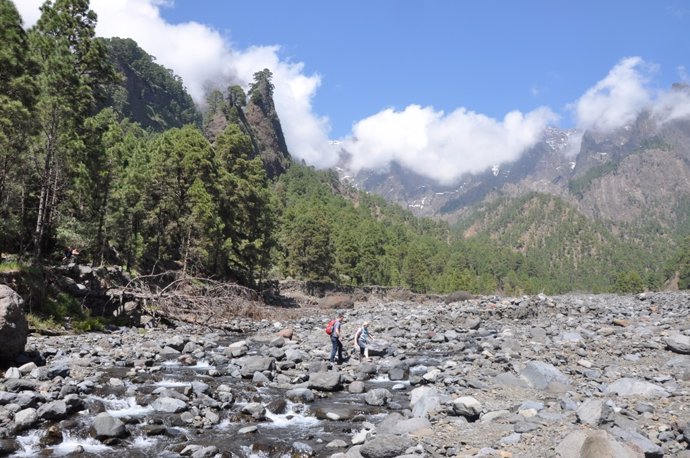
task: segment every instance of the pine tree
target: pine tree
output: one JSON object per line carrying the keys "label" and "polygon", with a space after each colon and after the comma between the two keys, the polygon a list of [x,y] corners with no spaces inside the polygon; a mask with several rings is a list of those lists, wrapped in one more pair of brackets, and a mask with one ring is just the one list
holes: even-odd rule
{"label": "pine tree", "polygon": [[35,171],[38,197],[34,234],[34,252],[37,257],[41,256],[46,245],[47,236],[52,236],[56,223],[54,219],[59,205],[64,196],[64,190],[70,188],[73,170],[79,166],[79,158],[74,155],[83,148],[83,124],[94,105],[94,94],[101,85],[113,81],[115,77],[114,69],[110,66],[104,44],[95,38],[96,14],[90,10],[88,0],[55,0],[55,2],[46,2],[41,8],[41,17],[29,34],[31,50],[41,66],[38,80],[40,91],[37,107],[37,118],[40,125],[40,136],[36,139],[35,146],[40,165]]}
{"label": "pine tree", "polygon": [[217,181],[213,150],[201,132],[195,126],[189,125],[182,128],[176,128],[166,131],[153,141],[150,147],[149,172],[145,174],[144,200],[147,254],[152,262],[179,261],[185,271],[190,267],[200,270],[205,269],[210,241],[208,236],[209,226],[213,224],[212,217],[216,212],[213,186]]}
{"label": "pine tree", "polygon": [[22,227],[22,210],[26,208],[25,195],[25,172],[28,166],[27,141],[36,128],[32,114],[36,102],[37,90],[35,76],[38,71],[37,63],[33,60],[28,52],[28,39],[21,22],[21,18],[11,0],[0,0],[0,77],[0,256],[7,242],[11,242],[15,249],[21,241]]}
{"label": "pine tree", "polygon": [[249,159],[252,150],[251,139],[243,133],[238,125],[230,124],[216,140],[216,155],[219,166],[222,171],[220,197],[221,219],[224,227],[222,244],[227,267],[246,284],[254,285],[257,274],[261,283],[270,262],[270,252],[275,243],[274,231],[277,205],[274,196],[268,186],[268,181],[260,158]]}

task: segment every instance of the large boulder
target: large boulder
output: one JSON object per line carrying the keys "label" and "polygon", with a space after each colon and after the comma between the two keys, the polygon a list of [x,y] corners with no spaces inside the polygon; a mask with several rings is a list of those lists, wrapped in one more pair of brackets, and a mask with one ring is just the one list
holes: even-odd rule
{"label": "large boulder", "polygon": [[27,340],[28,332],[28,324],[23,309],[23,300],[16,292],[6,285],[0,285],[0,343],[0,365],[7,365],[13,363],[16,357],[24,351]]}

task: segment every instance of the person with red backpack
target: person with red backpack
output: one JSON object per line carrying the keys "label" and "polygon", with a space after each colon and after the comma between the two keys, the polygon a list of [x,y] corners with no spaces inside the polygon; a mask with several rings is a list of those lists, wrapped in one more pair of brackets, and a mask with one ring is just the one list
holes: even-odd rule
{"label": "person with red backpack", "polygon": [[343,313],[339,313],[336,319],[330,321],[327,326],[326,331],[331,336],[332,349],[329,361],[334,363],[336,354],[337,352],[338,358],[338,364],[342,364],[344,360],[343,359],[342,350],[343,346],[341,340],[340,342],[341,328],[342,324],[345,320]]}

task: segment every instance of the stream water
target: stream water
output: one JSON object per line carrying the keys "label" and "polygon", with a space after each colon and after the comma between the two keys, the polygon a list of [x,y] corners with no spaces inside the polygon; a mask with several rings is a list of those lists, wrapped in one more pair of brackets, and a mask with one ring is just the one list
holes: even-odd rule
{"label": "stream water", "polygon": [[[369,406],[364,399],[365,394],[353,394],[345,390],[324,394],[317,392],[314,402],[299,403],[286,400],[284,390],[223,374],[226,368],[214,365],[213,361],[221,361],[225,346],[221,346],[205,349],[205,358],[190,366],[181,365],[174,357],[161,363],[157,368],[129,377],[126,373],[132,368],[114,367],[105,369],[100,373],[94,390],[83,398],[87,408],[80,413],[58,423],[58,435],[63,436],[48,445],[45,440],[47,426],[24,433],[16,439],[21,448],[11,457],[43,456],[66,456],[111,457],[117,456],[146,457],[152,456],[167,457],[179,456],[183,449],[190,444],[216,447],[227,456],[250,457],[283,457],[320,456],[341,451],[325,446],[338,438],[350,446],[353,434],[362,430],[366,422],[378,423],[389,411],[407,406],[409,384],[389,381],[387,375],[377,375],[365,382],[365,392],[371,388],[387,388],[393,395],[386,406]],[[156,412],[150,405],[162,388],[188,394],[193,388],[193,381],[208,384],[210,394],[221,385],[230,386],[234,399],[233,403],[217,411],[219,418],[212,426],[194,428],[180,419],[180,415]],[[103,411],[123,421],[130,433],[129,437],[106,444],[92,438],[89,432],[94,416]],[[264,418],[258,421],[242,413],[242,408],[251,402],[259,402],[268,409]],[[263,349],[259,344],[252,344],[248,355],[259,355]],[[110,383],[114,379],[122,383]]]}

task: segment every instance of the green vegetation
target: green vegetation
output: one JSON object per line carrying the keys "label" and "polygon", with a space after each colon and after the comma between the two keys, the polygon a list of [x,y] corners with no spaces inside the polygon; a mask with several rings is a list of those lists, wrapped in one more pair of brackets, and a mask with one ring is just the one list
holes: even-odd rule
{"label": "green vegetation", "polygon": [[568,186],[571,193],[577,196],[582,196],[584,191],[585,190],[590,187],[592,182],[597,179],[608,174],[616,171],[618,167],[618,163],[611,161],[590,169],[582,176],[569,181]]}
{"label": "green vegetation", "polygon": [[668,143],[664,142],[661,138],[656,136],[647,138],[642,141],[638,149],[641,151],[656,149],[664,151],[669,151],[673,148]]}
{"label": "green vegetation", "polygon": [[120,72],[120,82],[105,87],[98,103],[98,110],[109,107],[119,114],[139,124],[145,129],[159,131],[188,124],[199,125],[201,120],[191,97],[186,91],[180,78],[174,75],[172,71],[156,63],[153,57],[140,48],[133,39],[114,38],[104,39],[112,63]]}

